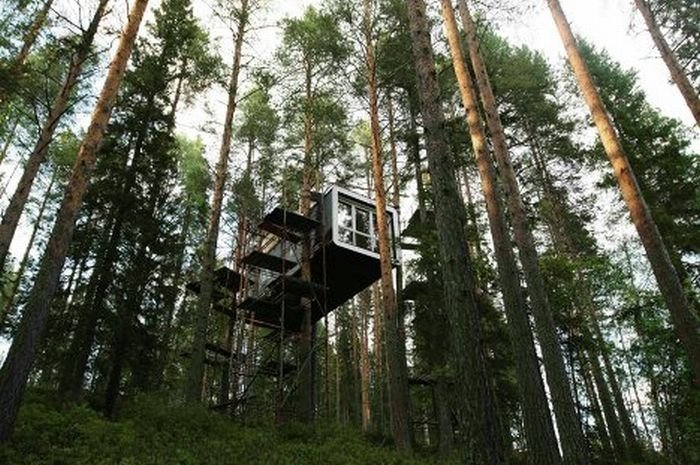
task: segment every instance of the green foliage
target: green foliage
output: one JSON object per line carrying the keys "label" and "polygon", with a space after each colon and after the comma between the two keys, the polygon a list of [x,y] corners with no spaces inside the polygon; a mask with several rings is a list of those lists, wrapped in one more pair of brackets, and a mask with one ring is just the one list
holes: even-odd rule
{"label": "green foliage", "polygon": [[[637,74],[634,70],[625,69],[605,52],[596,49],[582,40],[581,49],[603,100],[611,115],[615,126],[645,199],[651,210],[656,223],[668,247],[673,261],[683,278],[683,272],[693,268],[693,259],[681,265],[683,259],[690,255],[697,256],[700,252],[700,165],[697,152],[692,149],[692,137],[688,130],[677,120],[665,116],[649,104],[644,93],[639,86]],[[593,152],[600,160],[604,159],[602,147],[598,143]],[[607,186],[614,183],[610,175],[606,180]]]}
{"label": "green foliage", "polygon": [[54,166],[65,171],[71,168],[77,155],[81,140],[76,134],[69,130],[67,130],[56,135],[49,149],[48,155]]}
{"label": "green foliage", "polygon": [[700,9],[696,0],[646,0],[655,16],[655,20],[660,26],[664,35],[688,76],[695,85],[696,91],[700,91],[700,57],[697,52],[700,48]]}
{"label": "green foliage", "polygon": [[333,70],[337,71],[341,69],[342,62],[347,56],[350,51],[338,26],[338,19],[328,12],[320,11],[313,7],[308,7],[300,18],[290,18],[283,21],[283,44],[278,55],[283,65],[291,67],[299,67],[322,68],[324,74],[329,75]]}
{"label": "green foliage", "polygon": [[243,120],[237,132],[238,137],[252,144],[259,143],[261,147],[268,148],[275,142],[280,123],[279,117],[271,102],[270,89],[268,88],[260,87],[253,90],[243,103],[241,109],[243,116]]}
{"label": "green foliage", "polygon": [[373,445],[356,430],[330,426],[311,427],[290,423],[278,431],[270,427],[254,427],[238,424],[223,415],[211,413],[204,408],[172,406],[155,397],[139,397],[129,404],[118,421],[109,422],[87,407],[78,405],[61,406],[50,400],[49,396],[32,393],[23,406],[18,424],[11,442],[0,448],[0,462],[21,465],[101,464],[140,465],[172,464],[187,465],[215,464],[306,465],[363,465],[374,464],[417,465],[433,463],[399,454],[390,448]]}
{"label": "green foliage", "polygon": [[179,171],[187,198],[198,211],[203,211],[207,206],[207,190],[211,182],[211,178],[207,162],[204,156],[204,147],[202,141],[198,139],[193,140],[179,135],[176,139],[176,152],[179,159]]}
{"label": "green foliage", "polygon": [[[313,187],[319,187],[321,179],[327,180],[325,169],[332,167],[328,174],[335,175],[344,171],[339,165],[343,165],[350,154],[348,112],[348,103],[345,99],[346,90],[342,86],[344,69],[350,50],[349,45],[340,28],[339,18],[326,8],[319,10],[309,6],[300,17],[283,20],[283,39],[277,55],[285,83],[283,124],[285,144],[288,149],[292,150],[290,158],[297,164],[302,164],[311,175]],[[288,192],[294,192],[289,184],[282,188]],[[283,181],[288,182],[294,178],[285,177]]]}
{"label": "green foliage", "polygon": [[409,31],[407,14],[405,2],[394,0],[385,0],[380,3],[380,7],[387,30],[379,38],[377,46],[377,55],[378,77],[382,86],[400,88],[412,95],[412,98],[417,99],[413,56]]}

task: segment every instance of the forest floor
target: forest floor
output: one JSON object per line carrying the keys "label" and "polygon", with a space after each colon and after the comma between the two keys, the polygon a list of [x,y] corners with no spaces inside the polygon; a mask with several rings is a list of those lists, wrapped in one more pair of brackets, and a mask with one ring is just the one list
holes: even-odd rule
{"label": "forest floor", "polygon": [[144,397],[129,402],[116,421],[110,421],[86,405],[61,405],[48,395],[30,392],[24,404],[11,441],[6,446],[0,446],[0,463],[16,465],[79,465],[86,464],[152,465],[249,464],[272,465],[339,465],[343,464],[358,465],[433,465],[446,462],[405,456],[394,451],[391,446],[376,443],[356,430],[320,425],[313,430],[298,425],[281,428],[271,426],[247,426],[233,421],[223,415],[210,412],[202,408],[189,408],[169,405],[158,398]]}

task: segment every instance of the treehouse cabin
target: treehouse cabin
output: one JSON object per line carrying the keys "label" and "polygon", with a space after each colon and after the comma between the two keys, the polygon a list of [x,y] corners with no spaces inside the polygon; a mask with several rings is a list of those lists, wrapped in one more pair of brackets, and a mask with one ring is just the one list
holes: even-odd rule
{"label": "treehouse cabin", "polygon": [[[301,331],[304,301],[309,302],[312,309],[312,320],[316,322],[380,278],[380,265],[377,236],[377,219],[373,200],[338,186],[332,186],[325,193],[315,195],[310,213],[306,216],[278,207],[265,216],[258,228],[262,235],[260,247],[245,257],[244,263],[248,265],[255,284],[248,287],[247,292],[239,307],[248,311],[251,324],[272,328],[282,328],[286,331],[297,332]],[[396,211],[387,207],[393,265],[398,264],[399,252],[397,236],[398,227]],[[310,244],[311,280],[303,279],[301,269],[303,246],[306,237]]]}

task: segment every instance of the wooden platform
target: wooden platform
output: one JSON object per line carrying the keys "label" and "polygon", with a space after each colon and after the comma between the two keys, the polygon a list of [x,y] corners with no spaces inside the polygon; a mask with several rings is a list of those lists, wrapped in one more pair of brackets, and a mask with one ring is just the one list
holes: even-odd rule
{"label": "wooden platform", "polygon": [[[240,290],[242,281],[241,275],[235,271],[225,266],[223,266],[214,271],[214,278],[215,288],[218,287],[225,289],[234,294]],[[199,294],[201,287],[199,281],[192,281],[186,284],[186,288],[195,294]],[[219,290],[215,289],[215,293],[224,296]]]}
{"label": "wooden platform", "polygon": [[281,257],[256,250],[247,255],[243,260],[243,263],[252,266],[265,269],[279,273],[290,271],[297,265],[297,263]]}
{"label": "wooden platform", "polygon": [[[249,311],[247,319],[251,324],[272,329],[278,329],[284,327],[284,331],[295,333],[301,331],[303,314],[303,309],[298,302],[286,302],[283,310],[281,301],[277,302],[255,297],[248,297],[240,303],[239,308]],[[284,323],[282,326],[282,315],[284,309]]]}
{"label": "wooden platform", "polygon": [[293,211],[284,209],[280,207],[276,207],[269,213],[265,216],[260,226],[263,230],[265,225],[273,225],[287,230],[291,230],[297,233],[308,233],[320,226],[319,222]]}
{"label": "wooden platform", "polygon": [[280,276],[267,286],[270,291],[270,294],[275,295],[282,294],[282,291],[295,296],[309,298],[319,298],[323,296],[324,290],[329,290],[318,283],[307,281],[295,276]]}

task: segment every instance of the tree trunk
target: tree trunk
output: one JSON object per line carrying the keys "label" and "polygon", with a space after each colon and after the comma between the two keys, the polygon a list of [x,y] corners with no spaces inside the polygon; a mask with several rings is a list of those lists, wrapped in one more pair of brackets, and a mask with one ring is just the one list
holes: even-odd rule
{"label": "tree trunk", "polygon": [[[239,352],[240,336],[235,334],[236,326],[236,319],[229,317],[225,323],[225,327],[223,333],[223,348],[231,354],[226,363],[222,364],[219,389],[218,402],[219,406],[234,405],[231,401],[231,392],[233,391],[234,404],[237,393],[239,384],[237,374],[237,372],[232,381],[231,375],[235,369],[235,356]],[[233,408],[229,411],[234,414]]]}
{"label": "tree trunk", "polygon": [[58,285],[61,272],[72,237],[78,212],[84,195],[89,185],[97,153],[110,118],[112,109],[129,59],[148,0],[134,0],[127,24],[121,35],[115,57],[111,64],[87,131],[79,150],[77,158],[44,255],[25,309],[23,317],[0,373],[0,442],[7,441],[13,428],[31,368],[43,338],[47,324],[50,303]]}
{"label": "tree trunk", "polygon": [[[301,306],[303,311],[299,349],[300,349],[299,398],[299,413],[302,421],[309,423],[314,421],[316,412],[315,393],[315,369],[314,324],[312,320],[312,301],[307,298],[301,298]],[[313,71],[309,57],[304,57],[305,83],[304,145],[304,158],[302,176],[302,183],[299,202],[299,210],[302,215],[308,215],[311,208],[311,192],[317,178],[313,157],[314,151],[314,124],[312,110],[314,96],[312,86]],[[309,235],[305,234],[302,243],[301,266],[301,275],[304,280],[311,281],[311,244]]]}
{"label": "tree trunk", "polygon": [[369,315],[371,303],[371,295],[369,290],[364,290],[360,296],[360,328],[359,332],[360,340],[360,379],[361,401],[361,418],[363,431],[367,432],[371,424],[370,389],[369,354],[368,347],[368,337]]}
{"label": "tree trunk", "polygon": [[[618,462],[623,463],[627,456],[627,448],[623,437],[621,428],[614,406],[610,390],[604,378],[597,355],[592,350],[588,349],[586,355],[598,396],[611,442],[613,447],[613,452]],[[586,338],[590,340],[590,334]]]}
{"label": "tree trunk", "polygon": [[[476,207],[471,190],[469,176],[467,170],[463,169],[462,173],[463,181],[463,200],[466,204],[468,224],[473,228],[474,234],[474,240],[469,241],[469,246],[473,259],[477,261],[482,259],[485,257],[482,250]],[[489,166],[493,166],[493,161],[489,158]],[[477,279],[482,279],[479,274],[477,269]],[[503,213],[503,208],[500,209]]]}
{"label": "tree trunk", "polygon": [[669,71],[673,81],[679,89],[696,121],[696,125],[700,125],[700,99],[694,88],[664,37],[656,21],[649,5],[646,0],[634,0],[636,6],[642,15],[653,41]]}
{"label": "tree trunk", "polygon": [[597,434],[601,443],[602,452],[613,457],[614,453],[610,438],[603,416],[599,398],[594,386],[593,380],[591,378],[592,371],[586,355],[581,351],[579,358],[580,360],[580,373],[583,380],[586,392],[590,405],[591,414],[593,418]]}
{"label": "tree trunk", "polygon": [[3,184],[2,189],[0,189],[0,199],[5,197],[8,188],[11,182],[20,166],[24,160],[20,159],[16,161],[12,170],[6,178],[6,180]]}
{"label": "tree trunk", "polygon": [[62,117],[66,110],[71,93],[77,82],[84,63],[88,56],[99,25],[109,0],[101,0],[88,28],[83,35],[79,44],[72,57],[68,72],[61,89],[55,97],[51,110],[42,128],[38,139],[32,152],[28,158],[21,178],[0,223],[0,268],[4,265],[14,235],[31,190],[32,185],[41,165],[44,161],[55,131]]}
{"label": "tree trunk", "polygon": [[513,223],[515,237],[530,297],[538,335],[543,354],[544,364],[562,446],[564,464],[587,464],[589,461],[586,444],[576,412],[557,335],[556,328],[539,265],[533,236],[528,221],[524,205],[520,196],[518,183],[510,160],[506,139],[485,65],[479,51],[475,27],[465,0],[458,0],[459,7],[466,35],[471,60],[475,73],[493,143],[495,156],[502,178],[509,210]]}
{"label": "tree trunk", "polygon": [[672,263],[665,245],[642,194],[628,159],[624,152],[605,107],[600,97],[562,9],[557,0],[547,0],[549,7],[567,53],[570,63],[610,161],[621,192],[643,245],[660,290],[669,309],[673,326],[688,357],[695,385],[700,386],[700,325],[697,315],[693,313],[677,272]]}
{"label": "tree trunk", "polygon": [[419,217],[422,223],[427,221],[427,209],[426,192],[423,180],[423,173],[420,154],[420,137],[417,131],[417,116],[418,109],[415,108],[416,104],[413,97],[409,94],[408,98],[409,102],[409,133],[407,137],[407,142],[410,160],[413,166],[417,192]]}
{"label": "tree trunk", "polygon": [[[19,118],[17,118],[12,126],[12,128],[7,135],[6,139],[0,152],[0,164],[5,160],[10,147],[13,141],[20,122]],[[4,188],[0,196],[4,195]]]}
{"label": "tree trunk", "polygon": [[[89,298],[83,304],[83,311],[79,314],[78,324],[69,349],[70,356],[67,360],[67,369],[63,376],[59,390],[65,397],[75,400],[79,399],[82,389],[84,376],[88,363],[98,324],[103,315],[102,306],[107,294],[113,278],[111,270],[119,256],[119,246],[121,239],[122,230],[133,203],[128,200],[136,183],[138,168],[144,153],[143,146],[148,130],[145,124],[139,131],[134,146],[134,153],[126,172],[121,194],[123,200],[117,207],[113,217],[107,223],[110,232],[105,247],[98,256],[94,270],[88,288],[95,291],[88,293]],[[145,103],[149,109],[153,103],[152,99]]]}
{"label": "tree trunk", "polygon": [[114,225],[109,219],[109,232],[105,239],[104,245],[97,253],[97,258],[88,282],[74,332],[69,347],[58,389],[60,395],[68,399],[77,400],[80,396],[84,377],[97,327],[99,316],[93,304],[97,299],[102,300],[106,293],[110,281],[108,277],[111,260],[107,252],[113,249]]}
{"label": "tree trunk", "polygon": [[[12,60],[10,67],[10,74],[16,76],[20,71],[29,55],[30,50],[34,45],[45,22],[54,0],[46,0],[41,8],[37,13],[24,36],[22,47],[16,56]],[[0,88],[0,107],[2,107],[8,97],[6,91]]]}
{"label": "tree trunk", "polygon": [[[117,404],[120,394],[122,375],[125,367],[129,361],[130,346],[133,341],[134,324],[137,320],[138,311],[142,303],[145,289],[149,282],[149,276],[156,264],[150,257],[149,246],[153,244],[146,238],[147,234],[142,228],[141,233],[141,240],[131,259],[130,268],[126,274],[125,299],[118,304],[116,312],[116,325],[112,348],[110,369],[109,371],[104,406],[104,412],[107,418],[114,418],[117,412]],[[159,205],[158,188],[159,181],[152,181],[150,185],[147,207],[143,213],[145,218],[152,218],[157,208],[162,207],[162,200]],[[148,368],[141,368],[138,372],[134,367],[132,362],[132,383],[138,387],[142,387],[147,384]]]}
{"label": "tree trunk", "polygon": [[387,430],[386,426],[385,403],[385,387],[387,383],[385,375],[385,356],[383,348],[385,339],[384,334],[384,315],[380,308],[380,293],[376,281],[372,286],[371,297],[373,308],[373,334],[374,384],[376,391],[376,407],[374,416],[376,431],[384,434]]}
{"label": "tree trunk", "polygon": [[192,202],[189,198],[185,200],[186,204],[182,222],[182,228],[179,236],[177,257],[171,272],[172,281],[171,288],[165,296],[163,306],[167,315],[164,327],[162,339],[162,347],[160,347],[154,384],[155,389],[160,389],[163,383],[171,352],[173,323],[178,296],[183,278],[183,267],[185,260],[187,245],[187,240],[189,236],[193,213],[192,210]]}
{"label": "tree trunk", "polygon": [[433,399],[435,406],[435,414],[437,418],[438,428],[438,438],[439,436],[438,448],[439,454],[441,458],[445,459],[449,457],[454,446],[454,431],[452,421],[452,415],[449,404],[450,400],[450,395],[446,381],[442,378],[438,378],[432,388],[433,394]]}
{"label": "tree trunk", "polygon": [[[588,288],[582,292],[589,301],[588,307],[588,316],[593,329],[593,336],[603,361],[603,366],[614,402],[627,448],[631,458],[636,461],[641,460],[641,453],[635,430],[620,387],[617,374],[614,369],[610,355],[610,351],[603,335],[595,308]],[[577,273],[580,277],[578,282],[583,282],[583,276]]]}
{"label": "tree trunk", "polygon": [[649,424],[646,417],[644,405],[641,399],[640,392],[638,388],[637,380],[632,368],[631,357],[629,351],[625,345],[624,338],[619,327],[618,328],[618,334],[620,338],[621,348],[626,367],[626,374],[630,382],[634,396],[644,432],[644,439],[647,444],[651,442],[653,437],[650,431]]}
{"label": "tree trunk", "polygon": [[57,177],[57,172],[54,170],[38,211],[30,237],[15,278],[13,282],[11,292],[7,297],[7,301],[0,316],[0,329],[4,326],[5,319],[11,310],[14,304],[16,295],[22,280],[25,271],[29,261],[29,257],[34,245],[34,241],[43,221],[45,210],[53,187]]}
{"label": "tree trunk", "polygon": [[239,13],[234,49],[233,64],[229,82],[227,108],[224,123],[224,128],[216,170],[209,222],[202,257],[202,269],[200,275],[200,290],[196,312],[196,322],[192,355],[187,375],[185,387],[185,401],[192,403],[201,401],[205,359],[205,346],[207,338],[210,311],[213,297],[214,277],[217,244],[225,184],[228,173],[228,168],[233,126],[233,119],[237,104],[238,83],[241,64],[242,47],[250,13],[248,0],[242,0]]}
{"label": "tree trunk", "polygon": [[[134,313],[138,306],[145,287],[145,282],[140,284],[133,282],[130,286],[125,302],[121,303],[117,311],[116,320],[116,325],[106,390],[105,394],[104,413],[107,418],[115,418],[117,402],[119,398],[122,376],[129,350],[130,339],[130,335],[132,331],[132,323],[134,319]],[[146,252],[146,244],[143,242],[138,253],[134,257],[142,257]]]}
{"label": "tree trunk", "polygon": [[35,43],[41,30],[45,23],[49,12],[52,6],[54,0],[46,0],[41,8],[33,20],[23,39],[23,45],[15,59],[13,64],[14,70],[16,70],[23,65],[27,58],[31,49]]}
{"label": "tree trunk", "polygon": [[[590,356],[602,355],[604,371],[607,377],[606,392],[601,392],[601,400],[605,407],[605,401],[612,396],[619,421],[627,448],[633,460],[640,460],[640,449],[628,410],[624,402],[623,396],[610,357],[610,352],[601,329],[596,307],[589,284],[580,269],[575,271],[576,278],[580,286],[580,292],[574,297],[576,308],[585,312],[585,319],[592,327],[593,333],[589,335],[591,342],[595,347]],[[539,179],[543,187],[544,197],[551,210],[548,221],[555,250],[570,260],[574,261],[585,253],[568,232],[572,230],[572,225],[567,224],[565,202],[555,191],[553,182],[544,160],[533,128],[528,128],[528,138],[532,147],[532,153]],[[608,422],[612,429],[614,422]],[[612,430],[613,440],[617,440]]]}
{"label": "tree trunk", "polygon": [[392,421],[392,431],[396,447],[400,450],[410,451],[412,447],[412,437],[406,361],[402,344],[400,314],[393,283],[392,249],[393,249],[390,220],[387,214],[384,181],[379,115],[377,75],[372,23],[373,7],[372,0],[364,0],[364,28],[369,108],[371,133],[372,170],[373,174],[377,225],[376,223],[378,247],[380,258],[382,301],[383,306],[387,352],[389,364],[388,374],[389,378],[390,413]]}
{"label": "tree trunk", "polygon": [[398,157],[396,145],[395,123],[394,106],[391,92],[389,90],[386,97],[387,99],[387,110],[391,161],[392,179],[392,200],[393,206],[398,212],[400,209],[400,175],[398,165]]}
{"label": "tree trunk", "polygon": [[498,413],[491,378],[488,373],[481,324],[481,313],[476,303],[475,292],[475,278],[464,235],[466,228],[466,215],[464,205],[460,197],[445,131],[445,124],[439,88],[436,74],[425,5],[422,0],[407,0],[408,16],[426,139],[426,148],[431,176],[436,225],[438,236],[444,288],[445,309],[450,322],[452,347],[455,363],[457,388],[456,399],[460,404],[460,426],[465,429],[468,442],[466,449],[468,463],[495,465],[505,463],[502,436],[498,422]]}
{"label": "tree trunk", "polygon": [[544,387],[540,372],[525,301],[520,284],[519,275],[503,210],[503,206],[496,180],[495,172],[489,152],[486,136],[479,112],[476,95],[462,52],[451,0],[441,0],[441,9],[452,58],[453,65],[466,114],[466,118],[483,190],[496,257],[505,310],[508,318],[508,328],[515,358],[515,368],[521,400],[526,440],[530,450],[529,461],[533,464],[560,464],[561,460]]}

